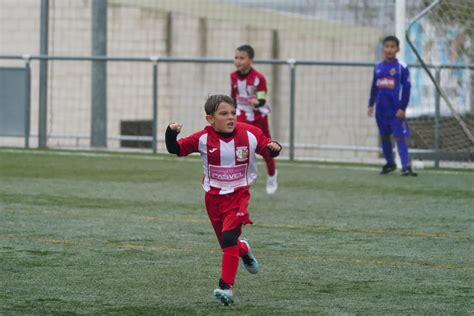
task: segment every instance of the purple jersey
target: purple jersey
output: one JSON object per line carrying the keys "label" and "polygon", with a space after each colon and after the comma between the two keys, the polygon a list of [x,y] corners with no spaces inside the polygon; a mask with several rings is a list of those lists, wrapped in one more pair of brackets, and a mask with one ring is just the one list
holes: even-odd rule
{"label": "purple jersey", "polygon": [[384,60],[375,64],[369,102],[369,106],[377,106],[377,112],[382,112],[388,116],[395,115],[396,111],[399,109],[405,110],[408,105],[410,94],[410,90],[411,86],[410,81],[410,76],[408,68],[406,64],[397,60],[390,62]]}

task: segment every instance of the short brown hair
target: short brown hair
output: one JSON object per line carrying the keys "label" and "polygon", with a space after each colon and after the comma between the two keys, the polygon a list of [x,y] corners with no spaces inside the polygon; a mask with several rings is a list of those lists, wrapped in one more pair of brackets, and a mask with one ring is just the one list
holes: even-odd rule
{"label": "short brown hair", "polygon": [[253,60],[255,55],[255,52],[252,46],[246,44],[239,46],[236,50],[238,51],[247,53],[248,57]]}
{"label": "short brown hair", "polygon": [[210,95],[206,101],[205,106],[205,111],[207,115],[212,115],[216,112],[219,105],[223,102],[227,103],[233,106],[234,107],[236,107],[234,100],[229,96],[225,95]]}

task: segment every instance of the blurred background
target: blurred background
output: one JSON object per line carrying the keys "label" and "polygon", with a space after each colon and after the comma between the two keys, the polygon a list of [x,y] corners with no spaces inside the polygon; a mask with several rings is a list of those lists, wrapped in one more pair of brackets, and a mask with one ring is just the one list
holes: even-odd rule
{"label": "blurred background", "polygon": [[[14,147],[123,150],[165,152],[164,132],[169,122],[178,121],[184,123],[183,136],[205,127],[203,105],[208,94],[230,94],[230,73],[234,71],[233,60],[235,48],[248,43],[256,50],[255,67],[266,76],[269,89],[268,100],[272,107],[270,123],[273,138],[285,145],[285,157],[292,159],[373,162],[379,159],[378,132],[373,118],[367,117],[367,106],[374,62],[381,59],[381,40],[388,35],[397,35],[402,42],[399,57],[411,66],[412,94],[408,114],[412,130],[410,145],[413,157],[438,164],[442,161],[459,161],[472,164],[474,155],[472,136],[474,129],[473,82],[473,0],[435,1],[409,0],[337,0],[331,1],[296,0],[0,0],[0,147]],[[420,64],[413,49],[405,40],[405,32],[450,101],[444,99]]]}

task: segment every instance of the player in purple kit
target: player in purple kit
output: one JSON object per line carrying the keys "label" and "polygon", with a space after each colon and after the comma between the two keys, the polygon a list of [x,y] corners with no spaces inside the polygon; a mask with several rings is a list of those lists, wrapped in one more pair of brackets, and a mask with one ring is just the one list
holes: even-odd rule
{"label": "player in purple kit", "polygon": [[418,176],[413,171],[409,163],[409,154],[406,139],[410,134],[409,127],[405,118],[405,112],[409,102],[411,85],[409,71],[407,65],[401,61],[397,60],[396,55],[399,51],[399,40],[394,36],[387,36],[383,41],[383,52],[384,60],[377,63],[374,68],[373,78],[370,95],[368,111],[368,115],[372,117],[374,113],[374,104],[376,108],[375,113],[376,121],[382,141],[382,148],[386,163],[381,170],[380,174],[388,174],[396,169],[392,148],[391,135],[395,138],[402,166],[402,170],[401,174],[404,176]]}

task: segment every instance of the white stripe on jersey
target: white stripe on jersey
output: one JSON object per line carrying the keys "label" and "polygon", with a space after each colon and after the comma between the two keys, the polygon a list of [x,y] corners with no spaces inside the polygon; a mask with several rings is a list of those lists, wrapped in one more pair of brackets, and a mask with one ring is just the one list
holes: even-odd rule
{"label": "white stripe on jersey", "polygon": [[210,190],[210,187],[208,175],[208,166],[207,145],[207,141],[208,133],[204,134],[199,138],[199,142],[198,149],[200,153],[203,164],[203,171],[205,176],[203,180],[203,187],[206,192]]}
{"label": "white stripe on jersey", "polygon": [[[223,166],[235,166],[235,145],[234,140],[227,142],[220,140],[219,139],[220,149],[220,165]],[[235,190],[233,188],[231,189],[221,189],[220,192],[221,195],[231,193]]]}
{"label": "white stripe on jersey", "polygon": [[402,63],[399,62],[399,101],[401,101],[403,87],[402,84]]}
{"label": "white stripe on jersey", "polygon": [[249,141],[249,165],[247,169],[247,174],[248,182],[249,186],[255,183],[256,182],[257,174],[257,168],[255,151],[257,147],[257,140],[255,136],[251,132],[247,131],[247,133]]}
{"label": "white stripe on jersey", "polygon": [[237,80],[238,90],[238,95],[243,96],[249,96],[247,90],[247,81],[246,79],[244,80]]}
{"label": "white stripe on jersey", "polygon": [[[241,80],[237,79],[237,85],[238,95],[240,96],[249,97],[247,86],[248,86],[247,82],[247,78],[243,79],[245,80]],[[260,79],[256,76],[253,85],[254,88],[255,86],[255,92],[260,83]]]}
{"label": "white stripe on jersey", "polygon": [[219,139],[220,147],[220,162],[221,166],[235,166],[235,149],[234,140],[227,142],[220,140]]}

